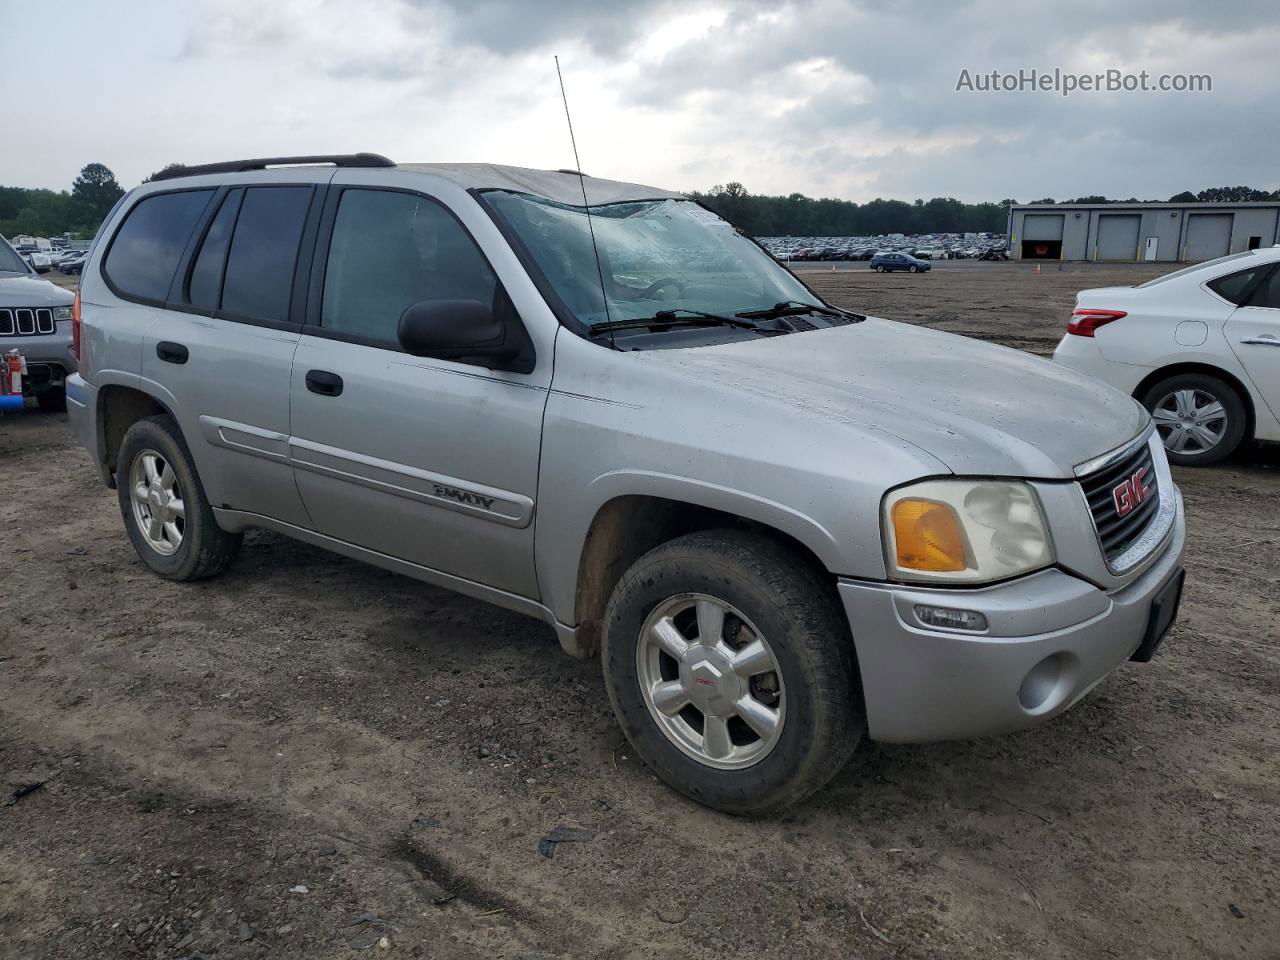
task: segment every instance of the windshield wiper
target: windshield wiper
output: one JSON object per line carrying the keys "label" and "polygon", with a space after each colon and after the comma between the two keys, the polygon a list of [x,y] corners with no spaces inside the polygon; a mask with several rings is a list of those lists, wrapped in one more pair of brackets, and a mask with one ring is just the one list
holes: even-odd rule
{"label": "windshield wiper", "polygon": [[849,318],[859,321],[865,319],[862,315],[849,311],[837,308],[806,303],[800,301],[791,300],[779,302],[769,308],[756,310],[742,311],[735,314],[738,318],[757,319],[773,319],[779,317],[815,313],[828,316],[836,316]]}
{"label": "windshield wiper", "polygon": [[753,330],[758,329],[758,325],[750,319],[742,315],[730,316],[683,308],[676,308],[657,312],[650,318],[635,318],[592,324],[589,333],[593,337],[604,332],[628,329],[651,328],[664,328],[679,325],[724,325]]}

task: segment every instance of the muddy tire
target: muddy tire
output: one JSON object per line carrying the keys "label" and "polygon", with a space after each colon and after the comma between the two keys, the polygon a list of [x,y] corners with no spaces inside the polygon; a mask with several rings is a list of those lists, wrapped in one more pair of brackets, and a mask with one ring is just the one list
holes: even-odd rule
{"label": "muddy tire", "polygon": [[211,577],[224,571],[236,557],[243,536],[229,533],[218,526],[182,434],[174,420],[165,414],[139,420],[128,429],[120,446],[116,479],[119,505],[128,535],[141,559],[154,572],[169,580],[186,581]]}
{"label": "muddy tire", "polygon": [[699,803],[734,815],[761,816],[793,806],[826,784],[846,763],[861,739],[865,726],[852,640],[833,593],[803,557],[765,537],[732,529],[689,534],[655,548],[637,561],[616,586],[606,612],[602,656],[606,686],[618,720],[638,756],[667,784]]}

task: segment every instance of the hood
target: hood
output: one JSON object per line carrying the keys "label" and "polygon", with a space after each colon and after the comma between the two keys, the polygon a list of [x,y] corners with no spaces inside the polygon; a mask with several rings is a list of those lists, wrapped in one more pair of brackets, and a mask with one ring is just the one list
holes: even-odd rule
{"label": "hood", "polygon": [[0,275],[0,307],[46,307],[69,306],[74,300],[74,296],[71,292],[57,286],[49,281],[28,276],[6,277]]}
{"label": "hood", "polygon": [[875,318],[854,325],[665,353],[694,377],[795,407],[806,416],[840,418],[892,434],[938,459],[956,474],[1010,476],[1045,479],[1073,478],[1073,467],[1133,439],[1146,425],[1149,415],[1134,399],[1104,383],[1030,354],[968,338]]}

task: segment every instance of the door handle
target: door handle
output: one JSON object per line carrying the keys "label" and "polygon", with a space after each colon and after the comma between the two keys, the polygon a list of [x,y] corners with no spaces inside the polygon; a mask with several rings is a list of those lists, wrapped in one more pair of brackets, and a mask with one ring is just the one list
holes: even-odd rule
{"label": "door handle", "polygon": [[176,364],[185,364],[189,358],[189,352],[186,346],[175,342],[161,341],[156,344],[156,353],[158,358],[163,361]]}
{"label": "door handle", "polygon": [[1240,341],[1242,344],[1251,345],[1262,345],[1267,346],[1280,347],[1280,339],[1272,335],[1264,335],[1246,338]]}
{"label": "door handle", "polygon": [[343,390],[343,381],[341,377],[331,372],[320,370],[312,370],[307,372],[305,379],[308,390],[314,393],[324,396],[339,396]]}

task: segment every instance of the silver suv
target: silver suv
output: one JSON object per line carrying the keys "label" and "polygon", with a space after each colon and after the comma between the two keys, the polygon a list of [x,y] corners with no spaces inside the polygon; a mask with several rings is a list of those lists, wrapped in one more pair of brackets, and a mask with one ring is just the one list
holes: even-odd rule
{"label": "silver suv", "polygon": [[64,384],[67,375],[75,369],[72,341],[72,294],[37,276],[36,272],[4,237],[0,237],[0,357],[16,349],[27,361],[27,375],[23,379],[23,395],[35,397],[41,409],[49,411],[63,410],[65,403]]}
{"label": "silver suv", "polygon": [[107,484],[116,487],[126,530],[142,560],[158,574],[179,581],[211,576],[231,563],[246,528],[265,528],[543,619],[575,657],[601,655],[607,693],[633,749],[676,790],[723,811],[754,815],[794,804],[834,776],[862,737],[899,742],[977,736],[1022,728],[1064,711],[1125,659],[1148,660],[1175,616],[1182,583],[1183,505],[1145,410],[1125,394],[1028,354],[832,308],[746,236],[697,203],[665,190],[556,172],[485,165],[397,165],[375,155],[217,163],[164,175],[130,193],[104,225],[82,275],[81,370],[68,389],[74,423]]}

